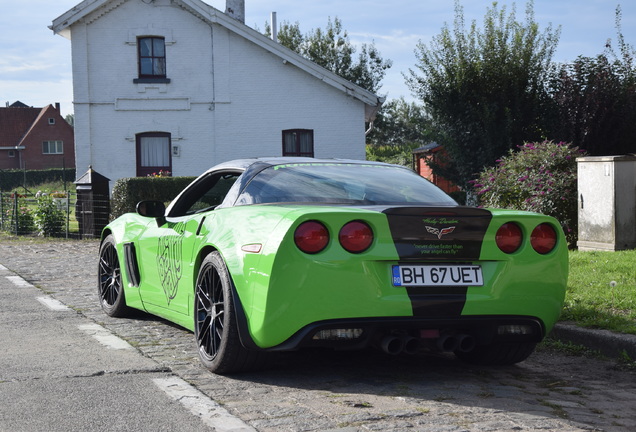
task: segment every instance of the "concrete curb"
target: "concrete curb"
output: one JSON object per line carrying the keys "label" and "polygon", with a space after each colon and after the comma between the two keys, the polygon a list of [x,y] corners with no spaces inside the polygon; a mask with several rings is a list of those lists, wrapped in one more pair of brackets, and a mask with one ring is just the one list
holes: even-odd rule
{"label": "concrete curb", "polygon": [[584,346],[592,350],[598,351],[605,356],[613,358],[623,358],[625,354],[632,360],[636,360],[636,335],[616,333],[611,331],[606,330],[583,328],[569,322],[562,322],[556,324],[550,335],[551,338],[564,342],[571,342],[571,343]]}

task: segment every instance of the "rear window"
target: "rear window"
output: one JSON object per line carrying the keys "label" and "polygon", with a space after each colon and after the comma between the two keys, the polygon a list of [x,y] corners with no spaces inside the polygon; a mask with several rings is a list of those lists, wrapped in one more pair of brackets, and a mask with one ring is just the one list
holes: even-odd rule
{"label": "rear window", "polygon": [[265,169],[255,176],[241,193],[235,205],[275,203],[318,203],[333,204],[378,205],[424,204],[429,205],[456,205],[455,201],[431,183],[408,169],[394,166],[355,164],[321,163],[302,163],[273,166]]}

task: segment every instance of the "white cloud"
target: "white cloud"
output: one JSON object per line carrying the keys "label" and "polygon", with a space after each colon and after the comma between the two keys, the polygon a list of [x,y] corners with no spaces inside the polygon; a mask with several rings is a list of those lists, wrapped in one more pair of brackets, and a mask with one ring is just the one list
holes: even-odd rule
{"label": "white cloud", "polygon": [[[354,44],[374,42],[384,59],[393,60],[393,66],[388,72],[380,93],[389,93],[389,97],[410,96],[410,91],[406,88],[402,74],[415,66],[414,50],[419,40],[427,44],[446,22],[452,27],[455,14],[453,0],[328,0],[310,1],[288,0],[246,0],[246,24],[263,27],[273,10],[277,12],[278,21],[299,22],[302,32],[326,26],[328,17],[341,19]],[[80,0],[24,0],[16,1],[0,0],[3,4],[0,21],[0,101],[20,100],[29,105],[40,106],[58,101],[62,102],[63,110],[72,110],[71,63],[71,45],[69,41],[51,32],[47,27],[56,18],[80,2]],[[579,55],[594,56],[601,53],[607,38],[615,39],[614,14],[617,3],[622,3],[623,17],[623,32],[628,43],[636,44],[636,2],[623,0],[612,2],[605,0],[534,0],[535,18],[544,30],[550,22],[556,27],[562,25],[562,33],[555,59],[559,61],[571,61]],[[480,25],[487,8],[492,6],[492,0],[462,0],[466,26],[474,19]],[[517,20],[525,21],[525,0],[516,0]],[[225,11],[225,0],[205,0],[221,11]],[[507,5],[509,11],[513,0],[499,0],[499,5]]]}

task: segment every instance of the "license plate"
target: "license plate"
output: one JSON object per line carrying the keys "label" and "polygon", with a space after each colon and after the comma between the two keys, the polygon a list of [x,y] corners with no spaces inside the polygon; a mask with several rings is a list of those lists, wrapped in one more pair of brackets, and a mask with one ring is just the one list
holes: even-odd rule
{"label": "license plate", "polygon": [[481,266],[476,265],[393,265],[392,270],[393,286],[402,286],[406,287],[413,286],[484,286]]}

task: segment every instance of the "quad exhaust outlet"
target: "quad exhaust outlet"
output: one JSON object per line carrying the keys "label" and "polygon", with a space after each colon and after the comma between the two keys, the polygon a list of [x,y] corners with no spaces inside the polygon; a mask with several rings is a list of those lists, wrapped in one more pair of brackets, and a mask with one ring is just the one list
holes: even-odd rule
{"label": "quad exhaust outlet", "polygon": [[[390,355],[397,355],[402,353],[411,354],[417,353],[423,345],[424,339],[405,335],[388,334],[383,337],[378,345],[381,350]],[[473,336],[466,334],[451,334],[439,336],[431,347],[438,351],[445,352],[452,352],[456,351],[467,352],[472,351],[476,345],[476,341]]]}

